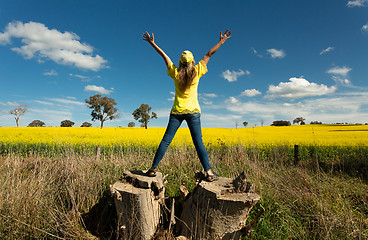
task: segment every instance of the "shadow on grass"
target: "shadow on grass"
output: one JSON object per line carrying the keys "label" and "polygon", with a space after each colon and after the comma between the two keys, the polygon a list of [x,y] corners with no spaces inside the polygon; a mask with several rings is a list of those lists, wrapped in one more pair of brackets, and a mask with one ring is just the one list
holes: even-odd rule
{"label": "shadow on grass", "polygon": [[91,208],[89,212],[82,215],[82,218],[85,224],[85,228],[92,234],[100,239],[117,239],[116,233],[117,227],[117,215],[113,199],[110,195],[109,189],[103,193],[103,196],[96,205]]}

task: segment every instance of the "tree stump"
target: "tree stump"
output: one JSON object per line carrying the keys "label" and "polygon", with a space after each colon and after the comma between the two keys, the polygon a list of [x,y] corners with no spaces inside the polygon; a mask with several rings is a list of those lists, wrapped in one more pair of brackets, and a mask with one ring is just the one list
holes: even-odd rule
{"label": "tree stump", "polygon": [[149,177],[145,176],[145,172],[139,171],[125,171],[123,175],[122,179],[110,186],[112,195],[114,197],[115,207],[117,212],[119,229],[119,239],[136,239],[147,240],[153,238],[160,220],[161,212],[161,204],[164,200],[164,186],[161,172],[157,172],[156,177]]}
{"label": "tree stump", "polygon": [[246,180],[244,172],[239,177],[234,180],[233,179],[220,177],[218,181],[212,182],[199,181],[192,194],[188,196],[184,203],[181,219],[181,225],[178,221],[177,227],[180,235],[192,239],[240,239],[242,230],[246,228],[246,221],[250,211],[255,204],[260,200],[260,196],[254,192],[252,184]]}

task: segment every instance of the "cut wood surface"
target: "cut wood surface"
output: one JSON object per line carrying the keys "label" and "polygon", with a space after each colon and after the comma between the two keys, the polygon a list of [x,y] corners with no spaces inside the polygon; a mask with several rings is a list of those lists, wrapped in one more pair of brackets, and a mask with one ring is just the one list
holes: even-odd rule
{"label": "cut wood surface", "polygon": [[[169,222],[169,230],[164,230],[173,236],[171,228],[175,223],[176,234],[179,235],[176,239],[240,239],[241,235],[247,234],[252,225],[245,226],[250,211],[255,204],[260,200],[260,196],[254,192],[253,186],[243,173],[234,179],[220,177],[216,182],[207,182],[200,178],[192,193],[189,193],[183,185],[180,189],[183,193],[181,198],[179,198],[183,208],[180,218],[175,221],[174,210],[174,198],[172,201],[171,211]],[[155,234],[159,226],[162,230],[163,208],[168,209],[164,204],[164,187],[162,174],[158,171],[156,177],[147,177],[143,171],[127,171],[123,173],[123,178],[110,187],[114,199],[118,217],[119,229],[119,239],[153,239],[161,239]]]}
{"label": "cut wood surface", "polygon": [[119,239],[140,239],[144,240],[152,239],[156,231],[159,224],[161,213],[161,204],[164,199],[164,186],[162,180],[162,175],[159,171],[155,177],[147,177],[143,171],[126,171],[123,175],[122,179],[111,186],[111,192],[114,198],[115,206],[117,211],[119,227]]}
{"label": "cut wood surface", "polygon": [[185,202],[181,218],[183,223],[178,225],[180,235],[194,239],[240,239],[241,231],[246,225],[246,221],[250,211],[255,204],[260,200],[260,196],[255,193],[251,183],[247,181],[244,174],[233,180],[234,179],[220,177],[218,181],[210,182],[200,181]]}

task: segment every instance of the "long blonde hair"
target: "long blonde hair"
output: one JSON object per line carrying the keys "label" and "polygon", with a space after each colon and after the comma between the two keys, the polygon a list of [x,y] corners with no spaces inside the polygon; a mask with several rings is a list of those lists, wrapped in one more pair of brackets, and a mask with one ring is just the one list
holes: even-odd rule
{"label": "long blonde hair", "polygon": [[187,64],[185,64],[180,61],[179,60],[178,79],[179,84],[179,88],[183,93],[193,82],[193,81],[197,74],[194,67],[195,66],[195,62],[194,59],[191,63]]}

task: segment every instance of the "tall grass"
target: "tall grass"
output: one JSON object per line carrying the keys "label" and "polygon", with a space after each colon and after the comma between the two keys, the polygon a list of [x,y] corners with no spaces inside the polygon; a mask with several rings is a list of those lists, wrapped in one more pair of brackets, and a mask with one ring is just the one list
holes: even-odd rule
{"label": "tall grass", "polygon": [[[264,207],[266,211],[255,226],[254,231],[246,239],[368,239],[368,184],[360,169],[347,170],[354,160],[360,163],[354,167],[367,167],[367,148],[362,146],[355,149],[313,147],[309,146],[300,147],[300,166],[293,166],[293,153],[290,147],[281,145],[264,148],[256,146],[230,145],[222,144],[218,146],[208,146],[208,151],[212,166],[219,175],[233,178],[244,170],[248,178],[255,186],[257,193],[261,196],[261,200],[252,211],[250,219],[256,214],[259,208]],[[110,185],[119,179],[124,170],[147,169],[150,165],[155,152],[155,148],[134,146],[121,148],[116,147],[111,149],[92,147],[86,152],[70,146],[47,149],[47,155],[42,147],[23,151],[21,146],[10,148],[2,145],[0,159],[0,239],[77,239],[107,239],[114,238],[119,230],[114,220],[114,209],[113,204],[107,193]],[[189,146],[174,146],[169,148],[159,167],[160,171],[167,175],[166,196],[178,196],[180,185],[184,184],[191,190],[194,186],[194,171],[202,169],[194,148]]]}

